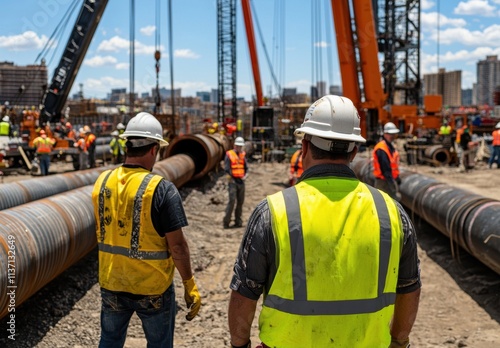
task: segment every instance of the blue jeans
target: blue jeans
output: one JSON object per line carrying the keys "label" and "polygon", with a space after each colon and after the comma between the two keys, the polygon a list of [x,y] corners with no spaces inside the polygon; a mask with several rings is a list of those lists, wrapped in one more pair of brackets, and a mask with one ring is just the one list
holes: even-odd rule
{"label": "blue jeans", "polygon": [[144,296],[136,295],[128,296],[109,291],[105,289],[101,289],[102,304],[101,313],[101,335],[99,347],[103,348],[114,347],[123,347],[126,339],[127,330],[130,319],[134,312],[136,312],[141,321],[147,342],[147,348],[164,347],[173,347],[173,340],[176,310],[175,294],[173,284],[161,295]]}
{"label": "blue jeans", "polygon": [[500,168],[500,146],[492,146],[492,149],[490,158],[488,162],[489,167],[491,167],[496,158],[497,167]]}
{"label": "blue jeans", "polygon": [[50,154],[39,154],[40,171],[42,176],[44,176],[48,175],[49,171],[51,156],[50,158]]}

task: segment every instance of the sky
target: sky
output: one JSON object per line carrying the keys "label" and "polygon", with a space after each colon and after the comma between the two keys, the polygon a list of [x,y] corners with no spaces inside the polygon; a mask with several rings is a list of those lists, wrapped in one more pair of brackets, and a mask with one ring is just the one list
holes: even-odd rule
{"label": "sky", "polygon": [[[160,87],[171,88],[170,60],[169,52],[173,51],[173,73],[174,89],[182,89],[182,96],[193,96],[200,91],[210,91],[217,88],[217,0],[172,0],[172,33],[169,32],[168,0],[160,0],[160,15],[156,16],[156,0],[135,0],[135,93],[149,92],[156,86],[155,55],[156,30],[158,29],[161,54],[159,81]],[[265,95],[276,94],[277,87],[295,87],[299,93],[308,93],[312,80],[324,80],[330,85],[341,85],[336,46],[329,0],[252,0],[255,31],[262,86]],[[448,71],[462,70],[462,88],[471,88],[476,81],[476,63],[490,55],[500,55],[500,0],[421,0],[421,74],[437,72],[438,66]],[[70,96],[78,92],[82,83],[84,98],[105,98],[112,88],[129,88],[129,75],[130,6],[127,0],[109,0],[108,4],[74,83]],[[10,1],[2,0],[2,24],[0,28],[0,61],[10,61],[17,65],[40,64],[40,54],[68,10],[75,0],[26,0]],[[255,90],[240,1],[237,0],[237,49],[237,96],[250,100]],[[45,57],[50,80],[58,63],[79,10],[69,15],[67,28],[50,47]],[[316,23],[319,17],[325,23],[320,25],[322,34],[311,34],[318,26],[311,25],[312,18]],[[317,56],[321,56],[321,67],[313,67],[311,61],[318,61]],[[320,16],[310,14],[315,10],[320,10]],[[172,38],[172,50],[169,41],[170,33]],[[157,16],[160,24],[156,29]]]}

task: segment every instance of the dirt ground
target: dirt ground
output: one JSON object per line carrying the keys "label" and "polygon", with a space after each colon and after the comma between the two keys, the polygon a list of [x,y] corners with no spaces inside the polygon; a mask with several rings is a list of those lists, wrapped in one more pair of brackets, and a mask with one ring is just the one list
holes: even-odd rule
{"label": "dirt ground", "polygon": [[[416,219],[423,286],[419,311],[411,337],[412,347],[500,347],[500,277],[463,251],[458,260],[452,258],[448,239],[422,221]],[[232,274],[232,269],[244,228],[222,229],[222,220],[227,199],[227,183],[219,171],[196,183],[191,183],[180,189],[190,225],[184,229],[190,245],[196,280],[203,299],[203,304],[199,316],[189,323],[184,318],[186,313],[181,283],[176,273],[176,289],[178,308],[175,336],[175,347],[217,347],[230,346],[226,313],[230,291],[228,287]],[[16,347],[94,347],[98,345],[100,300],[97,279],[96,254],[95,250],[17,309],[18,337],[14,343],[5,339],[5,328],[1,330],[0,345]],[[485,165],[480,164],[471,173],[458,173],[454,167],[436,168],[425,166],[413,166],[408,169],[427,175],[471,191],[496,199],[500,197],[500,170],[488,170]],[[251,163],[243,214],[245,224],[251,212],[258,202],[266,196],[284,188],[287,181],[288,166],[284,163]],[[134,315],[129,328],[126,347],[133,348],[146,346],[139,319]],[[254,320],[253,338],[254,346],[258,341],[257,320]]]}

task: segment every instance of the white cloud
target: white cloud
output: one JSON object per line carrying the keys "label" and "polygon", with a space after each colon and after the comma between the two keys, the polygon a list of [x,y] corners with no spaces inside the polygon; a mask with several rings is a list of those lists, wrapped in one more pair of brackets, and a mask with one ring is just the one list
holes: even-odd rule
{"label": "white cloud", "polygon": [[[422,11],[421,16],[421,26],[422,30],[427,31],[432,31],[437,30],[438,14],[437,12],[431,12],[427,13]],[[464,19],[459,18],[453,19],[454,18],[449,18],[439,13],[439,24],[440,28],[447,27],[465,27],[467,23]]]}
{"label": "white cloud", "polygon": [[[156,50],[154,46],[150,46],[142,44],[141,42],[135,41],[135,53],[137,54],[150,55],[153,57]],[[160,49],[161,52],[163,50],[163,46],[161,46]]]}
{"label": "white cloud", "polygon": [[314,43],[314,45],[315,47],[326,48],[330,46],[330,44],[324,41],[320,41],[322,42],[318,42]]}
{"label": "white cloud", "polygon": [[197,59],[201,57],[190,49],[178,49],[174,51],[174,57],[183,58],[193,59]]}
{"label": "white cloud", "polygon": [[117,64],[116,64],[115,68],[118,70],[127,70],[129,67],[129,63],[119,63]]}
{"label": "white cloud", "polygon": [[434,7],[435,3],[433,1],[427,0],[421,0],[421,9],[423,10],[427,10],[433,7]]}
{"label": "white cloud", "polygon": [[494,11],[496,7],[489,5],[488,0],[470,0],[466,2],[460,2],[454,10],[454,13],[460,15],[470,15],[489,16],[493,16],[495,15]]}
{"label": "white cloud", "polygon": [[117,63],[117,59],[114,57],[107,55],[109,56],[95,56],[91,58],[85,59],[84,64],[85,65],[93,67],[97,67],[113,65]]}
{"label": "white cloud", "polygon": [[148,26],[139,29],[140,33],[141,33],[146,36],[151,36],[156,30],[156,26],[152,25]]}
{"label": "white cloud", "polygon": [[86,79],[83,84],[85,92],[84,93],[90,97],[100,97],[104,96],[109,93],[112,88],[125,88],[129,86],[129,82],[128,78],[120,79],[112,78],[114,77],[105,76],[98,79],[90,78]]}
{"label": "white cloud", "polygon": [[[495,24],[486,28],[482,31],[470,31],[464,28],[453,28],[441,30],[439,34],[439,41],[443,44],[447,44],[458,43],[469,46],[492,46],[496,47],[500,41],[500,25]],[[435,32],[431,36],[432,39],[437,40],[437,36]]]}
{"label": "white cloud", "polygon": [[122,50],[128,50],[129,46],[129,40],[124,39],[118,36],[115,36],[108,40],[103,40],[99,45],[96,51],[113,52],[118,52]]}
{"label": "white cloud", "polygon": [[[44,35],[39,37],[38,34],[32,31],[27,31],[22,34],[10,36],[0,36],[0,47],[9,50],[14,51],[18,51],[34,49],[38,50],[43,48],[48,41],[48,38]],[[49,46],[55,47],[57,43],[53,42]]]}

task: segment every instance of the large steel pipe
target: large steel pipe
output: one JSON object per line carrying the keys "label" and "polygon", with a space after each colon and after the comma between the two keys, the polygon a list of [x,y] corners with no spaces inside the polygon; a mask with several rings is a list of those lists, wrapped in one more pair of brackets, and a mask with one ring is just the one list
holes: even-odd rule
{"label": "large steel pipe", "polygon": [[[10,302],[18,306],[37,291],[94,248],[96,244],[95,225],[91,196],[93,185],[88,185],[58,195],[21,205],[17,207],[0,211],[0,266],[2,270],[0,274],[0,287],[6,291],[0,292],[0,318],[4,317],[8,312]],[[194,178],[196,165],[192,155],[178,154],[156,163],[152,171],[163,176],[179,187]],[[201,151],[208,151],[204,156],[197,156],[198,160],[204,158],[208,160],[213,156],[211,147],[201,147]],[[14,291],[16,298],[10,298],[9,291]],[[216,164],[212,159],[212,165],[207,171],[213,169]],[[202,168],[209,167],[201,162],[198,166]],[[9,273],[11,266],[15,271]]]}
{"label": "large steel pipe", "polygon": [[0,185],[0,210],[2,210],[54,195],[91,184],[95,181],[101,172],[112,167],[103,167],[54,175],[46,176],[34,179],[29,179]]}
{"label": "large steel pipe", "polygon": [[[458,245],[500,275],[500,201],[482,196],[468,191],[457,188],[420,174],[409,171],[401,171],[402,183],[399,188],[402,195],[401,203],[421,217],[451,240],[452,245]],[[361,181],[366,182],[371,181],[367,168],[370,164],[368,160],[359,160],[354,162],[352,168]]]}
{"label": "large steel pipe", "polygon": [[195,164],[195,173],[192,180],[198,179],[204,176],[224,158],[225,152],[229,146],[227,140],[224,142],[225,137],[220,137],[198,134],[196,135],[187,135],[179,136],[171,142],[167,149],[166,157],[170,157],[179,154],[184,154],[190,156],[193,160]]}
{"label": "large steel pipe", "polygon": [[448,165],[451,161],[451,155],[449,149],[448,149],[441,145],[434,145],[425,149],[424,154],[424,159],[432,163],[437,166],[446,165]]}

